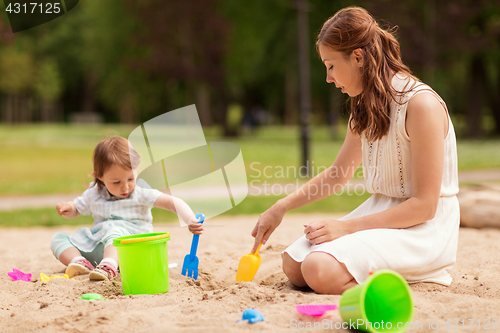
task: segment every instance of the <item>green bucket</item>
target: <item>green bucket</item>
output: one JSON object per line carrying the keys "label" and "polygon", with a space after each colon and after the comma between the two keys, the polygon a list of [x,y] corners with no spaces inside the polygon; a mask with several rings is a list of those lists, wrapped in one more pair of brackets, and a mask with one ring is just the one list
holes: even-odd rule
{"label": "green bucket", "polygon": [[169,288],[167,243],[170,239],[170,233],[147,233],[115,238],[112,243],[117,249],[119,259],[119,263],[123,292],[125,295],[134,294],[151,294],[164,293],[168,292]]}
{"label": "green bucket", "polygon": [[397,333],[404,332],[411,323],[413,315],[413,302],[410,289],[405,279],[399,274],[391,270],[379,270],[369,276],[365,282],[344,292],[341,297],[339,309],[343,321],[358,329],[373,333],[386,332]]}

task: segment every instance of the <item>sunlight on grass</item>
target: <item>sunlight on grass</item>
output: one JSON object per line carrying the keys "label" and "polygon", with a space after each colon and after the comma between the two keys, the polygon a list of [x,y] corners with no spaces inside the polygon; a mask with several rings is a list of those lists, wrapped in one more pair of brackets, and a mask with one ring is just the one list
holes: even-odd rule
{"label": "sunlight on grass", "polygon": [[459,170],[486,169],[496,169],[500,168],[500,140],[459,140],[457,143]]}
{"label": "sunlight on grass", "polygon": [[[94,219],[90,216],[82,216],[72,219],[66,219],[58,215],[55,207],[53,208],[25,209],[6,211],[0,211],[0,226],[5,227],[22,227],[45,226],[78,225],[91,226]],[[341,195],[335,195],[320,201],[289,212],[286,214],[305,213],[339,213],[348,212],[354,209],[367,199],[370,195],[367,193],[360,195],[349,195],[345,193]],[[282,196],[249,196],[240,203],[240,204],[220,216],[252,215],[259,215],[274,204]],[[153,207],[152,211],[154,223],[172,223],[178,221],[177,216],[171,212]]]}
{"label": "sunlight on grass", "polygon": [[[88,176],[92,171],[92,152],[96,144],[104,137],[114,135],[126,136],[137,126],[112,124],[100,125],[74,125],[54,124],[48,125],[0,125],[0,173],[2,177],[0,184],[0,195],[50,194],[55,193],[78,193],[84,190],[84,184],[93,180]],[[269,182],[291,182],[299,177],[298,170],[301,164],[301,153],[298,127],[285,127],[269,126],[258,129],[255,135],[236,138],[223,138],[219,136],[220,130],[216,128],[203,129],[208,141],[223,141],[236,143],[240,146],[247,171],[248,180],[265,180]],[[475,170],[500,168],[500,140],[458,140],[459,170]],[[334,137],[328,127],[312,127],[311,132],[310,166],[314,175],[332,164],[343,142],[346,127],[340,124],[338,134]]]}

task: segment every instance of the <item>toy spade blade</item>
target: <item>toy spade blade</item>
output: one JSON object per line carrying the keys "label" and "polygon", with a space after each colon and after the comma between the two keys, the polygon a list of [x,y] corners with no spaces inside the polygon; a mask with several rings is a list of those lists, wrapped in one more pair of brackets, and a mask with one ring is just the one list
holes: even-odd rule
{"label": "toy spade blade", "polygon": [[258,253],[261,247],[262,243],[260,243],[255,253],[251,253],[243,256],[240,260],[236,276],[236,282],[243,282],[241,281],[247,282],[252,281],[260,266],[261,262],[261,258]]}
{"label": "toy spade blade", "polygon": [[[193,237],[190,253],[185,256],[182,268],[181,274],[185,276],[193,278],[195,280],[197,280],[198,274],[198,270],[199,260],[196,255],[199,239],[199,234],[194,234]],[[197,223],[203,223],[205,218],[204,214],[198,213],[195,217],[200,221]]]}
{"label": "toy spade blade", "polygon": [[181,274],[185,276],[193,278],[193,279],[197,281],[198,273],[199,260],[197,256],[190,257],[192,256],[189,254],[185,256],[184,260]]}

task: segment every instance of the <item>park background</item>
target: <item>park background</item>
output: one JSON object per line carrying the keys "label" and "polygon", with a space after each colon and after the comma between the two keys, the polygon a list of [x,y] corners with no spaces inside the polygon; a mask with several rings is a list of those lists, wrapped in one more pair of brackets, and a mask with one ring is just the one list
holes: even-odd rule
{"label": "park background", "polygon": [[[65,267],[54,258],[49,245],[55,231],[74,233],[82,225],[91,226],[92,218],[86,215],[68,221],[57,214],[55,204],[60,200],[71,200],[82,193],[90,181],[92,149],[104,136],[127,135],[140,124],[163,113],[195,103],[208,141],[228,141],[240,145],[249,181],[285,188],[289,184],[300,184],[333,162],[343,142],[348,114],[344,96],[332,84],[325,83],[325,69],[314,49],[314,39],[323,22],[341,8],[356,3],[388,22],[389,27],[397,25],[404,60],[419,78],[430,85],[446,100],[458,137],[459,178],[462,195],[477,184],[494,187],[500,180],[500,4],[497,0],[355,1],[337,0],[102,0],[83,0],[66,14],[46,24],[12,34],[2,0],[0,6],[0,259],[0,332],[199,332],[290,332],[291,320],[310,321],[295,312],[295,304],[338,304],[341,296],[323,295],[293,287],[282,271],[281,252],[302,234],[304,222],[339,218],[367,199],[368,193],[343,192],[286,214],[284,221],[261,250],[262,263],[253,282],[235,283],[234,278],[239,260],[254,244],[250,234],[260,214],[284,194],[259,195],[253,191],[236,207],[206,223],[198,253],[200,260],[200,278],[196,282],[181,275],[179,267],[169,270],[170,291],[162,295],[123,295],[120,281],[93,282],[80,275],[77,280],[55,279],[48,283],[37,281],[39,274],[63,275]],[[446,332],[446,322],[454,332],[478,332],[499,318],[500,283],[498,279],[500,243],[499,228],[461,228],[456,265],[451,271],[453,282],[450,288],[430,283],[411,284],[416,320],[426,327],[408,332]],[[182,263],[193,237],[170,212],[153,209],[155,231],[172,233],[168,246],[168,262]],[[302,133],[308,121],[310,174],[306,176],[279,170],[298,170],[304,161]],[[252,325],[237,321],[248,306],[262,311],[266,321]],[[34,282],[11,281],[7,274],[13,267],[32,274]],[[98,292],[109,299],[101,302],[78,300],[82,294]],[[335,312],[332,321],[340,324],[341,318]],[[352,183],[363,183],[360,173]],[[429,329],[436,322],[441,330]],[[489,208],[499,211],[496,203]]]}
{"label": "park background", "polygon": [[[432,86],[446,100],[458,137],[459,172],[473,172],[500,169],[500,4],[493,0],[359,1],[333,0],[256,0],[252,1],[216,0],[162,1],[158,0],[108,0],[104,1],[82,1],[71,11],[51,22],[15,34],[11,32],[4,6],[0,1],[0,201],[16,199],[27,203],[23,208],[0,210],[0,225],[17,226],[75,224],[92,224],[91,216],[68,221],[58,216],[54,208],[33,208],[29,204],[44,196],[58,194],[79,195],[90,181],[92,149],[103,137],[116,134],[126,136],[141,123],[169,111],[195,103],[208,141],[221,140],[237,143],[241,148],[247,169],[248,180],[285,184],[298,178],[302,183],[315,174],[315,169],[307,176],[274,172],[290,166],[300,167],[303,162],[301,139],[302,113],[307,108],[310,135],[308,159],[315,167],[331,165],[342,143],[348,116],[346,98],[331,84],[325,84],[325,69],[314,48],[315,37],[326,19],[345,6],[358,5],[367,8],[387,28],[396,27],[404,61],[422,81]],[[368,198],[367,192],[360,195],[338,195],[300,209],[296,212],[347,212]],[[225,214],[260,214],[283,195],[250,195],[239,205]],[[170,213],[154,210],[155,220],[176,220]],[[253,162],[259,168],[270,167],[269,178],[250,167]],[[305,33],[307,45],[300,44],[299,32]],[[309,75],[304,78],[299,71],[309,66]],[[307,22],[297,20],[301,13],[306,15]],[[300,90],[304,81],[308,89]]]}

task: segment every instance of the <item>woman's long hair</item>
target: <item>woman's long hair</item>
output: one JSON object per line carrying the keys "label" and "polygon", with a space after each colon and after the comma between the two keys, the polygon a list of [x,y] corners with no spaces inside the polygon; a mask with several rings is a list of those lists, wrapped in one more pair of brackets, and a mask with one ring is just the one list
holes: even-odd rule
{"label": "woman's long hair", "polygon": [[354,50],[360,48],[364,56],[364,61],[361,70],[363,89],[362,93],[351,98],[351,117],[349,125],[351,131],[359,135],[364,134],[369,141],[377,140],[383,137],[388,131],[390,123],[390,102],[395,99],[397,93],[391,83],[392,76],[399,72],[418,81],[416,77],[412,75],[410,69],[402,62],[399,42],[393,35],[395,28],[388,31],[381,28],[373,17],[364,8],[353,6],[339,11],[325,22],[317,38],[316,47],[322,45],[344,54],[349,57]]}

